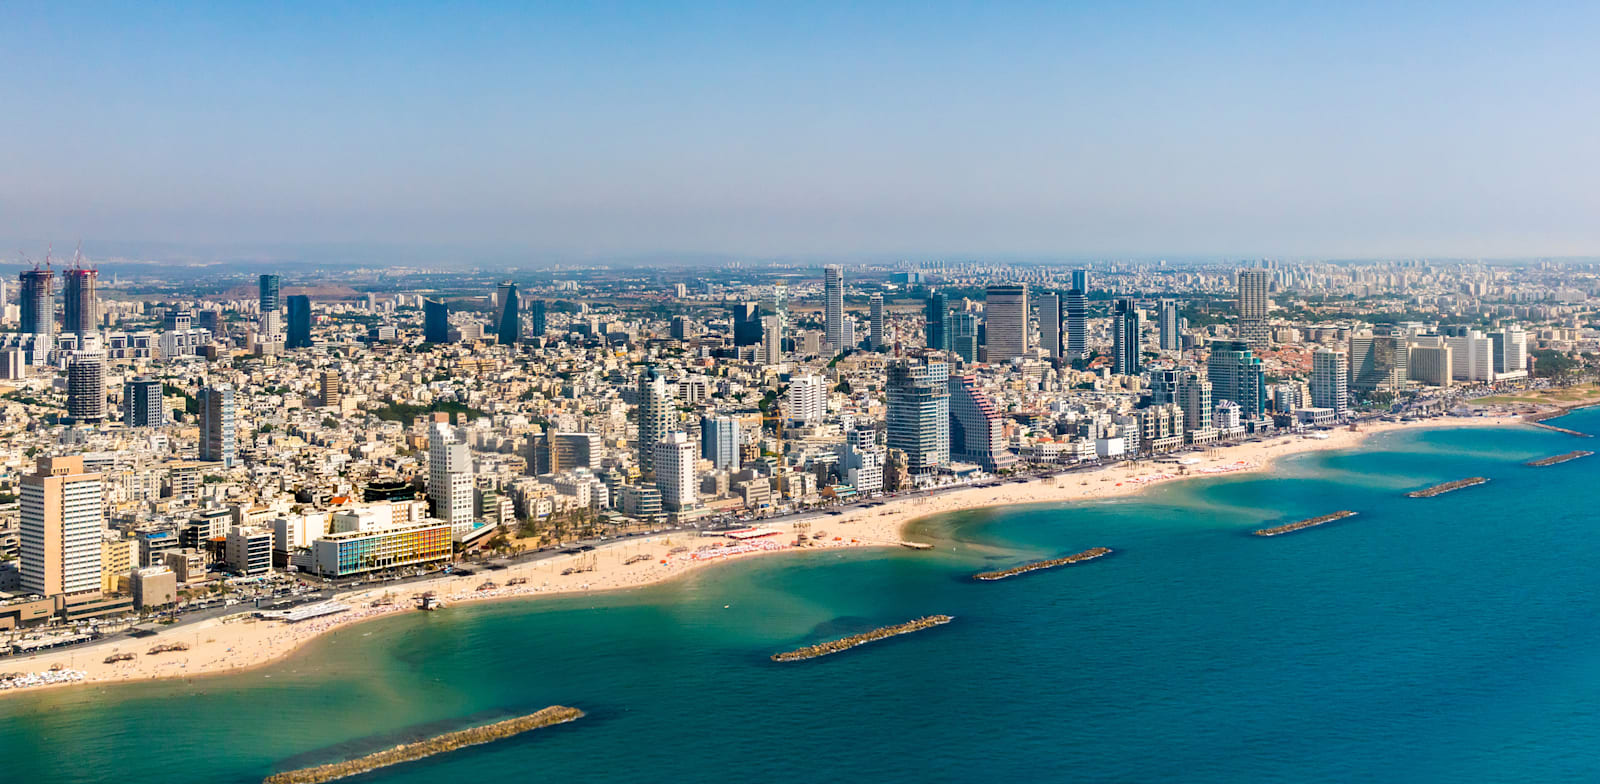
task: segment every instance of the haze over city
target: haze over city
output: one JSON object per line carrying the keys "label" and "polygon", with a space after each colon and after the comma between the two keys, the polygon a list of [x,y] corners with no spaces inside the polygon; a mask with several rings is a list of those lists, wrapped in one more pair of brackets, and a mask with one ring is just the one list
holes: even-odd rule
{"label": "haze over city", "polygon": [[11,6],[0,13],[0,43],[11,77],[0,81],[0,237],[33,256],[83,240],[100,257],[163,243],[180,250],[307,243],[428,244],[439,258],[482,250],[547,260],[684,254],[954,256],[1521,257],[1593,255],[1600,242],[1594,149],[1597,9],[1593,4],[1452,4],[1446,8],[1389,4],[929,4],[452,4]]}

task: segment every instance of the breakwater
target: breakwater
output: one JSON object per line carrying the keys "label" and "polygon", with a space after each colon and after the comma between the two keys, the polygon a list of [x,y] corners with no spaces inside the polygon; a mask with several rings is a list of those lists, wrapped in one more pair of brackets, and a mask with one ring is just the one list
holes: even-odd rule
{"label": "breakwater", "polygon": [[1284,534],[1320,525],[1353,516],[1356,512],[1349,510],[1341,510],[1335,512],[1282,525],[1257,530],[1252,533],[1256,536],[1269,537]]}
{"label": "breakwater", "polygon": [[531,714],[486,725],[448,733],[426,740],[397,746],[352,760],[283,772],[266,777],[263,784],[317,784],[427,757],[468,746],[491,742],[535,729],[572,721],[585,715],[580,709],[564,706],[551,706]]}
{"label": "breakwater", "polygon": [[982,581],[995,581],[1033,571],[1080,563],[1111,554],[1112,550],[1106,547],[1095,547],[1075,554],[1059,558],[1033,562],[1006,569],[975,574],[972,578]]}
{"label": "breakwater", "polygon": [[815,658],[841,652],[871,642],[927,629],[950,622],[953,617],[948,615],[933,615],[919,618],[901,624],[879,628],[871,631],[772,655],[771,659],[776,662],[790,662]]}
{"label": "breakwater", "polygon": [[1578,450],[1571,452],[1527,462],[1526,465],[1534,467],[1542,467],[1554,465],[1576,459],[1593,455],[1594,451]]}
{"label": "breakwater", "polygon": [[1470,477],[1463,479],[1447,482],[1420,490],[1409,492],[1407,496],[1413,498],[1428,498],[1465,488],[1483,484],[1490,480],[1485,477]]}

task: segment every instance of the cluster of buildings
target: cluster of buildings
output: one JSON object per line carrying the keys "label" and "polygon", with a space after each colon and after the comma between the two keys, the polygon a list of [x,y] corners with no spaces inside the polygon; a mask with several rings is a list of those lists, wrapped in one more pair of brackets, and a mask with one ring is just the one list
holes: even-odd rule
{"label": "cluster of buildings", "polygon": [[180,602],[234,583],[291,574],[335,579],[436,565],[471,547],[537,544],[620,528],[737,520],[1017,471],[1154,454],[1341,422],[1357,413],[1446,409],[1480,391],[1531,381],[1536,348],[1576,357],[1598,343],[1586,321],[1597,286],[1593,270],[1534,268],[1520,281],[1500,270],[1469,265],[1258,265],[1243,268],[1106,264],[1074,269],[967,264],[745,269],[673,274],[600,270],[501,282],[388,273],[384,292],[328,299],[267,273],[241,292],[176,299],[115,293],[102,298],[95,269],[68,270],[58,306],[50,269],[22,271],[15,299],[0,291],[0,410],[0,628],[110,616]]}

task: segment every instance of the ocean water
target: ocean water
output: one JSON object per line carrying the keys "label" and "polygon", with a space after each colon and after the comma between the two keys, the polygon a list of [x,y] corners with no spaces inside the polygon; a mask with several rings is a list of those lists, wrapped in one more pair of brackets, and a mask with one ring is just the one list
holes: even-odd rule
{"label": "ocean water", "polygon": [[[561,703],[588,711],[581,721],[365,775],[349,781],[896,782],[1050,781],[1073,782],[1533,782],[1600,781],[1600,549],[1595,502],[1600,456],[1535,470],[1521,462],[1594,444],[1534,428],[1410,431],[1374,437],[1362,451],[1295,456],[1270,477],[1228,477],[1165,485],[1134,499],[976,511],[927,520],[916,537],[939,544],[934,552],[827,552],[771,557],[714,567],[670,584],[616,594],[462,607],[371,622],[322,638],[286,662],[236,676],[55,691],[0,699],[0,770],[14,782],[255,782],[273,771],[347,758],[397,742]],[[772,664],[769,653],[931,613],[956,615],[954,623],[806,663]],[[1117,553],[1093,562],[980,585],[970,573],[1103,545]],[[1248,531],[1348,507],[1357,517],[1269,540]],[[1403,491],[1476,474],[1491,483],[1431,499],[1405,499]],[[1600,408],[1564,417],[1565,426],[1600,433]]]}

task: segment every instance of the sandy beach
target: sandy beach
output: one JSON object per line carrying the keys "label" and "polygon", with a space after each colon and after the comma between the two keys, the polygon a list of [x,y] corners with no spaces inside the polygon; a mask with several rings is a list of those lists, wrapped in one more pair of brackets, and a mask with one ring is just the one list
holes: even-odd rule
{"label": "sandy beach", "polygon": [[[566,575],[560,572],[578,564],[580,556],[565,556],[462,577],[443,577],[386,589],[380,586],[336,598],[349,611],[295,623],[257,620],[245,613],[164,630],[145,638],[0,660],[0,671],[44,674],[59,665],[61,682],[0,691],[0,695],[68,685],[202,676],[257,667],[284,657],[321,634],[375,618],[414,611],[414,596],[431,589],[449,606],[472,602],[628,589],[673,579],[705,565],[775,553],[846,547],[897,546],[911,521],[932,515],[993,506],[1099,499],[1133,494],[1154,485],[1181,479],[1268,470],[1281,457],[1309,452],[1353,448],[1370,435],[1402,429],[1501,426],[1521,423],[1521,417],[1505,415],[1363,425],[1359,431],[1327,430],[1325,439],[1291,435],[1254,443],[1225,446],[1194,455],[1200,462],[1182,466],[1145,460],[1033,481],[886,499],[881,506],[845,508],[842,515],[813,518],[812,529],[827,534],[811,546],[794,548],[794,522],[763,522],[762,527],[778,531],[773,536],[733,546],[720,546],[727,540],[681,533],[629,539],[601,546],[587,556],[593,559],[593,570]],[[189,649],[149,655],[150,648],[180,642]],[[107,664],[103,660],[115,653],[134,653],[130,660]],[[477,590],[490,580],[496,588]],[[509,585],[517,577],[526,581]]]}

